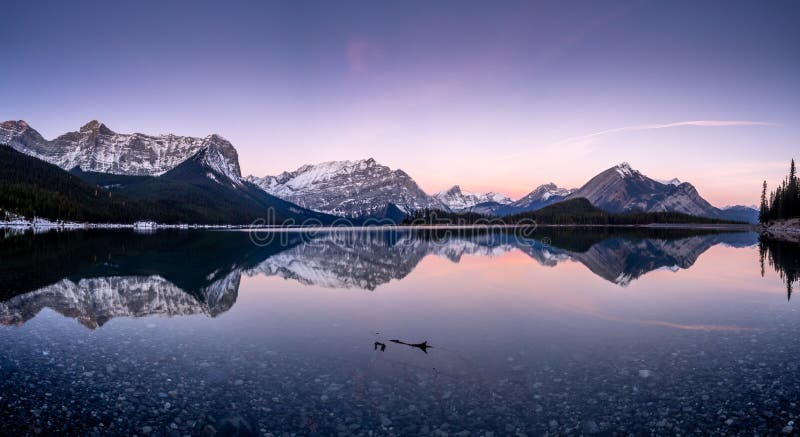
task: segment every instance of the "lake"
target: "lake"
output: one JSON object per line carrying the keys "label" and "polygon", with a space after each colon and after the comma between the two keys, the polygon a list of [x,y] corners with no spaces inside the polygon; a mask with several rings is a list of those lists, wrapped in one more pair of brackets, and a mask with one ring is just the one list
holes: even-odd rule
{"label": "lake", "polygon": [[128,230],[6,235],[0,242],[0,416],[5,434],[297,435],[730,434],[776,434],[795,431],[800,413],[800,304],[790,294],[796,284],[800,251],[796,245],[760,241],[755,233],[657,229],[543,228],[535,230],[348,230],[324,232],[163,231],[141,234]]}

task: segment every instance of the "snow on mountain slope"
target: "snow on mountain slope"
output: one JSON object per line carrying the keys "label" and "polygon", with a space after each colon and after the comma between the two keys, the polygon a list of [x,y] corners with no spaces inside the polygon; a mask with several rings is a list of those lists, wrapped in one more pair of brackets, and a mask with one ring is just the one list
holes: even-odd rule
{"label": "snow on mountain slope", "polygon": [[215,134],[202,138],[172,135],[151,136],[139,133],[127,134],[116,133],[100,122],[93,120],[81,127],[79,131],[67,133],[53,140],[46,140],[24,121],[7,121],[0,124],[0,144],[6,144],[19,151],[59,166],[67,171],[79,166],[84,171],[130,175],[159,175],[171,169],[200,151],[206,149],[214,151],[217,158],[213,165],[216,170],[237,182],[241,177],[237,152],[230,142]]}
{"label": "snow on mountain slope", "polygon": [[494,207],[492,213],[500,216],[520,213],[525,212],[534,211],[562,200],[571,194],[575,190],[562,188],[551,182],[551,183],[541,185],[525,196],[516,201],[506,205],[502,205]]}
{"label": "snow on mountain slope", "polygon": [[653,179],[665,185],[672,185],[677,186],[681,184],[682,182],[677,178],[672,178],[674,179],[667,180]]}
{"label": "snow on mountain slope", "polygon": [[469,209],[479,204],[490,202],[496,203],[500,205],[506,205],[512,203],[513,199],[503,194],[494,192],[478,193],[463,192],[458,184],[445,191],[440,192],[434,195],[434,197],[454,211]]}
{"label": "snow on mountain slope", "polygon": [[567,189],[558,187],[557,185],[551,182],[551,183],[541,185],[527,195],[512,204],[513,207],[520,208],[529,208],[533,206],[537,206],[540,208],[546,205],[565,198],[575,191],[575,189]]}
{"label": "snow on mountain slope", "polygon": [[213,172],[206,173],[208,177],[214,180],[218,179],[214,176],[214,172],[230,180],[234,187],[242,185],[244,181],[236,170],[230,166],[228,161],[219,148],[215,147],[208,147],[202,155],[201,164]]}
{"label": "snow on mountain slope", "polygon": [[369,216],[386,209],[388,205],[393,204],[406,213],[425,208],[448,209],[440,201],[426,194],[409,175],[401,170],[392,170],[371,158],[357,161],[334,161],[311,165],[305,165],[292,172],[284,172],[277,176],[268,176],[262,177],[248,176],[246,180],[255,184],[270,194],[313,210],[346,217],[358,217]]}

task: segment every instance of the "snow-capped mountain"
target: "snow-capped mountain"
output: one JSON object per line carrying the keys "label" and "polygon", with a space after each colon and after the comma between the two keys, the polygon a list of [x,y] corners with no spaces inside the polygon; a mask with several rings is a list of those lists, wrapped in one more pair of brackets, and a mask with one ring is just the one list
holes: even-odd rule
{"label": "snow-capped mountain", "polygon": [[472,208],[479,204],[490,202],[496,203],[500,205],[507,205],[513,202],[513,199],[503,194],[494,192],[478,193],[463,192],[458,184],[449,189],[435,194],[434,197],[453,211],[460,211]]}
{"label": "snow-capped mountain", "polygon": [[530,193],[510,205],[516,212],[532,211],[560,201],[564,199],[576,190],[561,188],[552,182],[547,184],[541,185]]}
{"label": "snow-capped mountain", "polygon": [[214,168],[236,182],[241,178],[237,152],[230,142],[215,134],[200,138],[172,135],[172,134],[153,136],[139,133],[125,134],[116,133],[100,122],[93,120],[81,127],[79,131],[67,133],[53,140],[46,140],[24,121],[7,121],[0,124],[0,144],[7,144],[18,151],[54,164],[66,170],[78,167],[85,171],[115,174],[143,176],[154,176],[163,174],[202,150],[210,150],[209,157],[214,157]]}
{"label": "snow-capped mountain", "polygon": [[247,180],[255,184],[270,194],[312,210],[351,218],[375,215],[385,210],[390,205],[394,205],[405,213],[427,208],[440,209],[448,209],[440,201],[426,194],[409,175],[399,169],[395,170],[377,163],[373,158],[355,161],[334,161],[311,165],[305,165],[294,171],[281,173],[280,175],[260,177],[248,176]]}
{"label": "snow-capped mountain", "polygon": [[595,206],[612,213],[634,211],[657,212],[664,211],[678,212],[705,217],[719,217],[721,211],[713,206],[699,195],[694,186],[686,182],[675,185],[671,183],[663,183],[647,177],[624,162],[614,167],[608,169],[595,176],[579,189],[572,193],[568,198],[586,198]]}
{"label": "snow-capped mountain", "polygon": [[480,204],[474,209],[477,211],[502,216],[537,210],[563,200],[572,193],[576,189],[569,189],[561,188],[552,182],[550,183],[541,185],[525,196],[516,201],[506,204]]}

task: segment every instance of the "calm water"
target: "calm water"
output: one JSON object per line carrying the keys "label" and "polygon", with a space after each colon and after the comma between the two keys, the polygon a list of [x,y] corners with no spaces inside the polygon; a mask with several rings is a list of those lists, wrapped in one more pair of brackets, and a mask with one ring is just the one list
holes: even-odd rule
{"label": "calm water", "polygon": [[284,233],[253,239],[245,232],[84,232],[7,236],[0,243],[0,419],[5,434],[37,433],[190,435],[203,434],[389,435],[632,434],[775,434],[795,431],[794,422],[800,423],[800,304],[786,293],[798,270],[798,246],[760,243],[756,234],[676,231],[542,230],[524,237],[500,232],[336,232],[311,235]]}

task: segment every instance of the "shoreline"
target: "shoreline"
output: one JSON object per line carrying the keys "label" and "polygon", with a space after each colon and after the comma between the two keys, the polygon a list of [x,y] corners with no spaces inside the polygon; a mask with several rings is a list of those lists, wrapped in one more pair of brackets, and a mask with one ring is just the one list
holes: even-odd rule
{"label": "shoreline", "polygon": [[296,226],[260,225],[259,226],[226,224],[222,225],[198,224],[154,224],[150,226],[142,227],[135,224],[105,223],[35,222],[12,221],[14,222],[0,222],[0,229],[6,229],[22,231],[31,230],[37,231],[56,230],[97,230],[127,229],[139,231],[155,231],[160,229],[175,230],[203,229],[214,230],[254,230],[283,232],[290,231],[315,230],[319,231],[338,230],[417,229],[427,230],[445,229],[494,229],[537,228],[629,228],[711,230],[746,232],[759,232],[763,234],[792,235],[800,242],[800,225],[783,230],[785,228],[772,228],[751,224],[709,224],[669,223],[632,224],[483,224],[461,225],[457,224],[419,225],[396,225],[334,226]]}
{"label": "shoreline", "polygon": [[761,224],[759,227],[759,232],[761,236],[769,239],[794,243],[800,243],[800,218],[793,218],[782,220],[774,221],[767,224]]}

